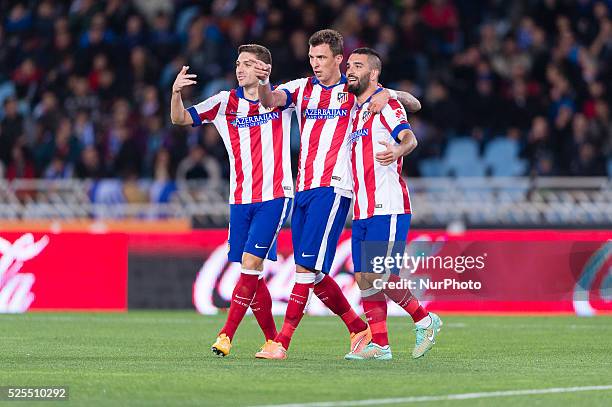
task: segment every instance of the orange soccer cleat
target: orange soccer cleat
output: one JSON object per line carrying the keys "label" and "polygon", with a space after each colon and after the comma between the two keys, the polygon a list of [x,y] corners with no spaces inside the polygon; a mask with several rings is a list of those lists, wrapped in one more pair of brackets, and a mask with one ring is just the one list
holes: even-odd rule
{"label": "orange soccer cleat", "polygon": [[351,341],[349,354],[354,353],[358,353],[362,352],[365,347],[371,342],[372,338],[370,327],[368,325],[367,329],[357,333],[351,333],[350,338]]}
{"label": "orange soccer cleat", "polygon": [[275,342],[269,339],[263,346],[260,351],[255,354],[255,357],[261,359],[276,359],[283,360],[287,358],[287,351],[280,342]]}
{"label": "orange soccer cleat", "polygon": [[215,355],[223,357],[229,355],[231,348],[231,340],[226,334],[222,333],[219,336],[211,347],[211,350]]}

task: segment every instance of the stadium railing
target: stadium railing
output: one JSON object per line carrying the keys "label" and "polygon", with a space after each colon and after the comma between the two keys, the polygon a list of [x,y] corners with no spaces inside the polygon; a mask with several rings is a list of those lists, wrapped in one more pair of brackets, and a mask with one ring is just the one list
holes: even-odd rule
{"label": "stadium railing", "polygon": [[[612,180],[604,177],[571,178],[483,177],[450,178],[434,177],[409,179],[410,198],[414,213],[412,224],[419,227],[447,227],[450,223],[472,228],[505,227],[514,228],[537,227],[570,227],[608,228],[612,226]],[[173,182],[160,183],[151,180],[121,181],[115,179],[101,180],[61,180],[17,179],[12,181],[0,180],[0,221],[63,220],[85,219],[96,220],[131,220],[188,219],[195,227],[217,227],[227,225],[229,209],[227,204],[228,184],[213,185],[205,181]]]}

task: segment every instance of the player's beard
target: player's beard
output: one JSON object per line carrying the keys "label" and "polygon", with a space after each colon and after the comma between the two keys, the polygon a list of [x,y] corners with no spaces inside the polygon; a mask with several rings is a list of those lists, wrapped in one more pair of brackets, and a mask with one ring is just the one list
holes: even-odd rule
{"label": "player's beard", "polygon": [[359,96],[368,88],[369,82],[368,77],[369,79],[369,74],[370,73],[366,74],[361,77],[357,77],[358,81],[359,82],[355,85],[356,84],[350,84],[349,82],[348,88],[349,92],[353,93],[354,95]]}

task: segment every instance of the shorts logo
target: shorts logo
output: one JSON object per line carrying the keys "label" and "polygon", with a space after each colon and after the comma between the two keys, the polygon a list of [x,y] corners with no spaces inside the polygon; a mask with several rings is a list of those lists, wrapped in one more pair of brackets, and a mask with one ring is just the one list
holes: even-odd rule
{"label": "shorts logo", "polygon": [[348,92],[339,92],[337,96],[337,98],[338,102],[342,104],[347,102],[348,100]]}

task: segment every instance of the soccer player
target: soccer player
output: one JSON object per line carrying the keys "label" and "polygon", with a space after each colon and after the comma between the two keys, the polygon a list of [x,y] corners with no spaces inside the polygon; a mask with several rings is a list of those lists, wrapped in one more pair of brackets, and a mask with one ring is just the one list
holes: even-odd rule
{"label": "soccer player", "polygon": [[[350,352],[360,351],[372,339],[369,328],[350,306],[336,282],[328,274],[331,268],[339,237],[345,223],[352,197],[352,184],[349,163],[349,150],[347,142],[351,112],[355,105],[355,97],[348,92],[347,80],[339,68],[343,58],[343,37],[336,31],[327,29],[316,32],[309,39],[309,57],[314,76],[295,80],[279,86],[275,91],[268,85],[271,66],[260,62],[256,63],[256,75],[260,79],[259,94],[261,102],[268,107],[291,106],[295,107],[299,123],[301,142],[297,180],[297,188],[291,224],[294,255],[296,266],[296,280],[290,296],[282,329],[273,342],[267,342],[257,357],[269,359],[285,359],[292,336],[304,313],[313,291],[330,310],[342,318],[349,332],[351,341]],[[386,90],[376,96],[370,107],[374,110],[383,107],[393,92]],[[420,107],[419,101],[405,92],[399,92],[404,101],[417,111]]]}
{"label": "soccer player", "polygon": [[[392,355],[388,340],[386,323],[387,311],[386,295],[411,315],[416,327],[416,343],[412,353],[414,359],[423,356],[434,344],[442,322],[435,313],[427,313],[408,289],[387,289],[385,285],[372,283],[376,280],[396,282],[400,279],[388,269],[382,275],[372,273],[370,260],[374,254],[394,257],[395,253],[403,252],[411,220],[411,206],[407,187],[401,175],[403,158],[415,149],[417,141],[407,120],[405,110],[396,99],[391,99],[379,113],[373,113],[367,109],[373,98],[383,90],[378,84],[382,61],[376,51],[369,48],[360,48],[353,51],[347,62],[348,90],[357,97],[357,108],[353,116],[352,129],[350,134],[352,179],[355,198],[352,232],[352,253],[356,279],[361,290],[364,310],[372,332],[372,341],[361,350],[350,352],[345,359],[391,359]],[[382,249],[380,242],[384,242]]]}
{"label": "soccer player", "polygon": [[276,238],[290,211],[293,195],[293,181],[291,171],[289,138],[292,109],[287,105],[268,110],[257,99],[258,79],[254,75],[253,61],[258,60],[271,65],[272,59],[269,50],[261,45],[250,44],[239,46],[236,64],[236,75],[239,86],[231,91],[223,91],[194,106],[185,109],[181,97],[181,88],[195,84],[196,75],[187,73],[189,66],[184,66],[177,76],[172,88],[171,115],[173,124],[198,126],[204,123],[213,123],[219,132],[227,150],[230,162],[230,218],[228,240],[229,251],[228,256],[229,261],[242,263],[242,271],[233,293],[227,320],[212,347],[213,354],[226,357],[230,352],[232,339],[248,308],[251,307],[267,341],[271,341],[278,335],[271,311],[272,301],[262,273],[264,259],[276,260]]}

